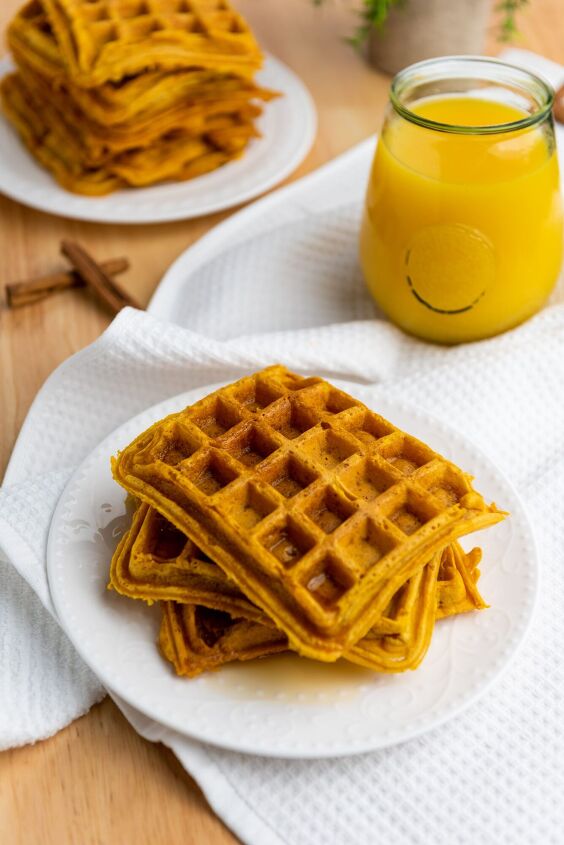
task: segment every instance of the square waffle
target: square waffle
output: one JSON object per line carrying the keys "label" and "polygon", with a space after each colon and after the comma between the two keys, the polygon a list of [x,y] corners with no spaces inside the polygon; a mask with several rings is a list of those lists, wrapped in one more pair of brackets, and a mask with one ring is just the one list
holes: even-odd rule
{"label": "square waffle", "polygon": [[[355,646],[345,653],[344,658],[377,672],[396,673],[417,668],[426,653],[433,633],[437,598],[443,588],[451,583],[452,568],[460,567],[465,573],[471,571],[480,550],[465,555],[457,544],[452,545],[408,581],[398,592],[391,603],[383,626],[395,629],[386,633],[378,632],[378,625]],[[165,600],[162,604],[163,614],[159,642],[162,653],[173,665],[177,674],[193,677],[208,669],[215,669],[227,662],[261,657],[286,650],[288,646],[286,637],[271,627],[258,622],[202,607]],[[442,606],[449,614],[461,612],[461,604],[449,608],[448,602],[452,593],[447,589],[442,598]],[[475,595],[469,598],[464,610],[485,605],[477,593],[478,603],[474,604]]]}
{"label": "square waffle", "polygon": [[130,493],[153,506],[186,535],[234,580],[248,599],[261,608],[288,637],[292,650],[322,660],[335,660],[367,634],[400,587],[452,541],[469,532],[491,525],[505,517],[494,505],[488,506],[473,488],[468,475],[415,438],[403,432],[358,401],[319,378],[302,378],[276,365],[221,389],[180,413],[167,417],[139,436],[112,461],[114,477]]}
{"label": "square waffle", "polygon": [[82,87],[91,88],[109,81],[116,81],[151,70],[210,69],[219,74],[233,74],[249,80],[261,65],[262,55],[252,33],[243,18],[237,14],[226,0],[41,0],[58,43],[61,57],[68,74]]}
{"label": "square waffle", "polygon": [[262,611],[246,599],[233,581],[183,534],[154,509],[142,503],[134,514],[131,527],[122,539],[112,559],[109,586],[123,595],[149,602],[171,600],[194,605],[203,605],[209,608],[229,613],[236,618],[240,617],[269,624],[269,620]]}
{"label": "square waffle", "polygon": [[[49,106],[32,90],[24,85],[20,74],[13,74],[2,81],[2,99],[5,112],[18,131],[23,141],[33,155],[52,172],[63,186],[72,191],[88,195],[102,195],[126,186],[145,186],[161,180],[183,181],[210,171],[240,155],[246,139],[255,133],[251,125],[214,128],[210,130],[210,140],[204,136],[165,135],[147,147],[128,149],[97,161],[96,156],[88,157],[88,150],[81,140],[80,134],[54,105]],[[224,138],[218,138],[216,132],[224,132]]]}
{"label": "square waffle", "polygon": [[134,123],[103,125],[92,119],[62,87],[53,92],[48,83],[38,74],[26,67],[20,67],[17,80],[23,92],[37,103],[36,107],[41,109],[56,131],[69,136],[64,142],[70,150],[74,138],[76,149],[74,157],[81,160],[85,168],[111,163],[113,157],[132,149],[146,152],[174,139],[182,141],[198,141],[214,147],[218,150],[233,147],[233,140],[243,136],[245,144],[258,134],[253,122],[261,114],[261,108],[249,99],[257,95],[257,91],[240,90],[192,101],[179,101],[173,106],[158,113],[152,112],[139,116]]}
{"label": "square waffle", "polygon": [[287,650],[287,638],[274,627],[267,627],[251,621],[234,618],[223,612],[207,608],[168,601],[162,603],[163,615],[159,637],[159,645],[162,653],[173,665],[177,674],[192,677],[235,660],[243,661]]}
{"label": "square waffle", "polygon": [[22,62],[29,66],[46,79],[56,84],[60,84],[65,78],[65,70],[59,50],[50,21],[40,0],[29,0],[14,17],[7,28],[7,42],[12,55],[18,64]]}
{"label": "square waffle", "polygon": [[[112,558],[108,588],[130,598],[143,600],[150,604],[156,601],[171,600],[186,604],[202,605],[229,613],[236,618],[242,617],[269,625],[273,624],[267,616],[247,599],[234,582],[189,539],[151,506],[141,503],[134,513],[131,526],[120,542]],[[467,554],[456,541],[443,550],[437,577],[437,597],[435,614],[437,618],[486,607],[477,587],[481,551],[476,547]],[[405,597],[401,586],[390,602],[382,617],[375,622],[371,633],[375,635],[390,634],[403,635]]]}
{"label": "square waffle", "polygon": [[269,100],[278,95],[259,87],[250,79],[218,74],[212,70],[198,70],[192,69],[170,73],[154,71],[126,77],[117,84],[108,82],[91,89],[79,87],[66,73],[52,28],[39,0],[32,0],[13,19],[7,31],[8,46],[21,72],[28,76],[29,84],[42,85],[44,94],[51,98],[60,93],[73,103],[73,108],[80,107],[83,119],[104,127],[134,122],[135,127],[139,120],[148,121],[181,105],[188,106],[201,105],[210,101],[247,102],[254,100]]}
{"label": "square waffle", "polygon": [[[167,601],[162,603],[164,613],[159,640],[162,653],[175,667],[177,673],[191,676],[234,660],[245,660],[289,649],[287,637],[274,626],[205,607]],[[357,645],[344,652],[344,659],[380,673],[396,673],[417,668],[428,649],[434,628],[437,584],[437,577],[441,555],[437,553],[430,564],[426,565],[397,592],[389,610],[391,616],[383,619],[384,627],[391,626],[397,631],[381,633],[376,625]],[[212,630],[206,637],[202,630],[204,620],[217,622],[217,631]]]}
{"label": "square waffle", "polygon": [[[116,550],[112,560],[109,586],[123,595],[149,602],[164,600],[221,611],[235,620],[243,619],[265,627],[275,627],[270,619],[246,598],[220,568],[207,558],[190,540],[150,506],[141,503],[134,516],[131,527]],[[486,606],[477,590],[479,549],[466,553],[454,542],[406,582],[394,595],[385,611],[365,637],[343,655],[349,660],[381,672],[397,672],[416,668],[428,648],[436,618]]]}
{"label": "square waffle", "polygon": [[35,158],[69,191],[90,195],[102,195],[126,186],[141,187],[164,181],[182,181],[207,173],[240,156],[251,139],[260,135],[254,124],[263,111],[258,103],[278,95],[260,88],[252,79],[263,58],[245,22],[222,0],[30,0],[13,20],[8,29],[8,43],[19,69],[0,83],[4,111]]}

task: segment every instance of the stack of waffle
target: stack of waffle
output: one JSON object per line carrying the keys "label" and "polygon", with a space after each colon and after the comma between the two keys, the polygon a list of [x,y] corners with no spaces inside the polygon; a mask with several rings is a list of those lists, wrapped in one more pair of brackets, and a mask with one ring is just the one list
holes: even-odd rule
{"label": "stack of waffle", "polygon": [[131,526],[118,547],[111,563],[110,586],[128,598],[162,602],[161,650],[178,674],[192,676],[234,660],[244,660],[286,650],[327,662],[342,658],[380,672],[397,672],[416,668],[425,656],[437,618],[486,607],[476,587],[480,549],[466,553],[457,541],[460,536],[498,522],[505,516],[473,489],[470,477],[421,442],[403,432],[353,398],[320,378],[302,378],[277,365],[230,385],[150,427],[112,460],[114,477],[138,503]]}
{"label": "stack of waffle", "polygon": [[241,155],[249,140],[258,134],[254,122],[261,112],[258,102],[271,99],[275,93],[260,88],[252,79],[262,63],[261,52],[246,22],[223,0],[30,0],[11,23],[7,40],[18,70],[4,79],[1,87],[4,110],[32,154],[70,191],[99,196],[125,186],[144,186],[165,180],[184,180],[206,173]]}

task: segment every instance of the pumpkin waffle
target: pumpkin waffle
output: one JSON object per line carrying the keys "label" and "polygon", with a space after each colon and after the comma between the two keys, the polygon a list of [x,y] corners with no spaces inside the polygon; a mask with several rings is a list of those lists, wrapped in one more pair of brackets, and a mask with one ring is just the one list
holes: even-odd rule
{"label": "pumpkin waffle", "polygon": [[211,100],[269,100],[279,95],[260,87],[250,79],[221,75],[211,70],[201,71],[193,69],[171,73],[153,71],[123,78],[119,83],[109,82],[92,89],[82,88],[67,75],[59,54],[58,46],[51,27],[39,0],[32,0],[14,18],[7,31],[8,45],[20,71],[35,85],[42,85],[44,93],[51,99],[60,93],[80,108],[85,118],[104,127],[120,124],[136,124],[141,119],[148,121],[181,105],[201,105]]}
{"label": "pumpkin waffle", "polygon": [[56,113],[54,108],[45,108],[44,102],[23,86],[19,75],[13,74],[2,81],[2,95],[4,110],[30,151],[45,167],[51,171],[63,186],[77,193],[101,195],[128,185],[143,186],[166,180],[182,181],[212,170],[241,154],[246,142],[255,132],[251,123],[240,125],[236,123],[226,125],[224,120],[210,123],[209,139],[204,135],[195,136],[171,133],[145,148],[135,148],[98,160],[95,155],[88,159],[88,149],[82,145],[80,133]]}
{"label": "pumpkin waffle", "polygon": [[49,80],[55,85],[59,84],[65,80],[65,70],[50,21],[40,0],[29,0],[14,17],[7,28],[7,43],[14,59],[18,65],[22,63],[28,65],[43,77]]}
{"label": "pumpkin waffle", "polygon": [[[235,137],[244,130],[245,142],[258,135],[253,123],[261,113],[261,108],[250,99],[259,95],[259,91],[232,91],[225,95],[190,101],[178,101],[174,107],[141,116],[133,123],[117,124],[110,126],[98,123],[90,118],[63,89],[55,91],[37,74],[29,69],[20,67],[17,80],[23,95],[33,101],[45,114],[44,120],[63,136],[67,148],[72,149],[73,139],[76,150],[72,150],[74,157],[81,160],[85,166],[95,166],[110,161],[114,155],[133,149],[138,150],[158,145],[162,140],[174,136],[187,139],[203,140],[209,143],[214,132],[225,131],[227,142],[230,142],[229,132]],[[223,147],[216,139],[215,147]]]}
{"label": "pumpkin waffle", "polygon": [[116,155],[133,151],[146,155],[159,151],[159,146],[177,140],[205,144],[216,149],[233,148],[233,144],[243,135],[245,143],[257,133],[252,122],[260,112],[260,108],[243,100],[239,103],[222,101],[207,104],[205,108],[184,107],[157,120],[140,122],[133,131],[126,127],[118,126],[106,129],[92,124],[61,97],[53,97],[46,109],[46,92],[41,92],[38,86],[28,83],[26,75],[20,73],[7,77],[3,84],[3,93],[8,107],[14,88],[21,103],[20,110],[24,115],[35,116],[48,130],[50,134],[57,137],[58,145],[79,168],[90,168],[106,164],[109,168]]}
{"label": "pumpkin waffle", "polygon": [[269,100],[279,95],[259,87],[253,81],[231,76],[223,76],[211,71],[186,70],[169,73],[154,71],[122,79],[119,83],[109,82],[92,89],[85,89],[76,84],[66,73],[59,54],[57,43],[47,17],[38,0],[32,0],[14,18],[7,31],[8,45],[20,71],[25,74],[36,84],[41,84],[51,99],[60,91],[92,121],[103,126],[136,122],[140,119],[148,120],[181,104],[201,104],[210,100],[223,99]]}
{"label": "pumpkin waffle", "polygon": [[[274,624],[239,591],[234,583],[190,541],[153,508],[141,503],[135,514],[131,527],[122,540],[112,560],[109,586],[124,595],[151,603],[155,600],[173,600],[163,604],[187,604],[195,608],[202,606],[222,612],[222,617],[231,620],[230,626],[243,621],[255,623],[256,628],[274,628]],[[396,592],[381,618],[377,620],[365,638],[343,655],[350,661],[380,672],[398,672],[416,668],[424,656],[429,645],[436,617],[456,614],[486,606],[476,588],[480,549],[465,553],[457,542],[438,555]],[[247,624],[238,630],[249,635],[254,648],[258,642],[264,642],[266,650],[255,655],[269,654],[272,639]],[[181,649],[171,646],[164,650],[178,669],[178,661],[171,658],[172,648],[177,655]],[[171,636],[169,628],[161,634],[161,643]],[[187,642],[185,646],[186,656],[193,652]],[[206,667],[196,662],[197,671],[203,671]],[[214,660],[225,652],[219,650],[214,656]],[[181,628],[177,628],[174,639],[178,639]],[[179,674],[194,674],[188,670]],[[472,584],[467,589],[468,578]]]}
{"label": "pumpkin waffle", "polygon": [[135,512],[130,529],[123,537],[112,559],[109,586],[121,594],[136,599],[141,599],[151,603],[161,600],[171,600],[194,605],[203,605],[209,608],[229,613],[234,617],[257,621],[267,625],[271,623],[262,611],[246,599],[234,582],[184,535],[153,508],[142,503]]}
{"label": "pumpkin waffle", "polygon": [[183,181],[213,170],[241,155],[251,138],[260,136],[254,125],[262,110],[258,102],[278,96],[255,85],[252,78],[263,58],[245,22],[223,0],[61,0],[30,0],[13,20],[8,29],[8,40],[18,71],[1,82],[4,110],[30,151],[65,188],[78,193],[100,195],[128,186],[145,186],[164,181]]}
{"label": "pumpkin waffle", "polygon": [[[217,610],[171,601],[164,601],[159,643],[162,653],[173,665],[177,674],[193,677],[209,669],[214,669],[227,662],[261,657],[289,649],[287,638],[271,626]],[[388,610],[382,626],[377,625],[359,643],[344,654],[344,659],[381,673],[396,673],[417,668],[428,650],[434,627],[438,591],[444,582],[438,581],[439,571],[451,555],[449,549],[435,555],[433,561],[414,576],[398,591]],[[470,562],[459,547],[458,564],[471,566]],[[379,627],[395,629],[385,633],[377,631]],[[211,632],[206,630],[206,621],[213,623]],[[475,605],[470,601],[466,609]],[[461,612],[453,608],[452,613]]]}
{"label": "pumpkin waffle", "polygon": [[408,580],[394,596],[384,615],[384,634],[378,624],[343,656],[350,661],[379,672],[394,673],[416,669],[423,659],[429,647],[437,619],[487,607],[477,589],[476,582],[478,575],[477,564],[482,554],[478,548],[466,554],[458,543],[454,542],[435,555],[432,561]]}
{"label": "pumpkin waffle", "polygon": [[484,609],[488,606],[484,601],[476,585],[480,575],[478,565],[481,559],[481,549],[475,548],[468,553],[464,552],[458,544],[452,544],[443,554],[439,571],[437,590],[437,601],[436,618],[439,619],[476,609]]}
{"label": "pumpkin waffle", "polygon": [[[151,506],[141,503],[135,512],[131,525],[118,546],[111,562],[109,587],[130,598],[143,600],[150,604],[156,601],[170,600],[195,605],[202,605],[266,625],[274,625],[266,614],[249,601],[232,580],[180,531]],[[481,556],[479,548],[466,553],[457,542],[442,551],[439,568],[435,575],[437,581],[436,616],[441,617],[485,607],[476,585],[479,575],[477,564]],[[407,603],[401,586],[381,618],[376,621],[372,630],[373,635],[390,634],[403,634],[402,621],[405,615],[397,611]]]}
{"label": "pumpkin waffle", "polygon": [[174,71],[190,68],[212,70],[219,74],[231,74],[250,79],[261,66],[262,55],[253,35],[243,18],[235,12],[226,0],[41,0],[59,47],[60,54],[67,73],[80,87],[91,88],[109,81],[119,81],[125,77],[138,75],[149,70]]}
{"label": "pumpkin waffle", "polygon": [[[1,90],[3,110],[17,131],[28,150],[45,168],[49,170],[62,185],[72,191],[89,195],[102,195],[115,190],[122,186],[122,179],[102,168],[84,168],[74,162],[72,149],[60,142],[62,127],[53,125],[42,103],[38,109],[34,107],[34,98],[23,88],[19,75],[11,74],[2,80]],[[76,146],[76,137],[71,141]]]}
{"label": "pumpkin waffle", "polygon": [[204,607],[163,601],[163,615],[159,637],[159,645],[162,653],[173,665],[177,674],[193,677],[232,661],[243,661],[280,652],[287,650],[287,637],[274,627],[268,627],[248,620],[234,618],[224,612]]}
{"label": "pumpkin waffle", "polygon": [[500,521],[505,516],[494,505],[488,506],[472,486],[470,476],[345,393],[319,378],[302,378],[277,365],[217,391],[196,404],[155,424],[113,459],[114,478],[129,492],[157,509],[226,572],[248,598],[265,612],[288,636],[291,648],[304,655],[327,661],[335,660],[368,633],[398,590],[442,549],[460,536]]}

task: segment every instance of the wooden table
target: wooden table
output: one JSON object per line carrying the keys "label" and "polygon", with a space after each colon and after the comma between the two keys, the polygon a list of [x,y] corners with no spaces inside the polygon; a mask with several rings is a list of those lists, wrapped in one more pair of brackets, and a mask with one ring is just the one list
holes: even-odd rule
{"label": "wooden table", "polygon": [[[226,845],[237,841],[214,815],[199,790],[166,748],[146,742],[136,734],[108,699],[50,740],[0,754],[0,840],[7,845],[75,845],[99,845],[159,843],[174,845]],[[388,79],[370,68],[341,39],[353,26],[349,0],[327,0],[325,9],[314,9],[308,0],[237,0],[237,5],[252,24],[263,46],[289,64],[306,81],[319,109],[319,133],[313,150],[292,178],[298,178],[377,130],[386,99]],[[134,266],[122,281],[142,303],[146,303],[166,268],[191,243],[228,215],[224,212],[194,221],[144,227],[106,226],[70,221],[35,212],[0,196],[0,285],[59,267],[58,246],[63,235],[81,240],[99,259],[126,254]],[[95,339],[111,321],[107,313],[83,292],[71,291],[13,313],[0,304],[0,406],[2,413],[0,472],[5,467],[18,432],[38,388],[59,363]],[[564,64],[564,18],[560,0],[534,0],[520,19],[521,45]],[[0,11],[0,31],[20,4],[20,0],[3,0]],[[499,48],[491,36],[489,46],[493,54]]]}

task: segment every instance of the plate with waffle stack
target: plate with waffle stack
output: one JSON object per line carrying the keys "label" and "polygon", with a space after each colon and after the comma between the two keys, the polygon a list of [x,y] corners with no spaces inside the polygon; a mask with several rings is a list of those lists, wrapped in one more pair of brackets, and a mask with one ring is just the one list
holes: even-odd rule
{"label": "plate with waffle stack", "polygon": [[185,735],[234,750],[283,757],[325,757],[363,752],[409,739],[455,716],[482,693],[513,657],[532,617],[537,586],[537,564],[533,535],[519,498],[497,468],[471,443],[437,419],[395,400],[387,399],[375,388],[299,375],[277,364],[231,384],[195,390],[150,408],[114,432],[96,448],[72,477],[55,510],[48,543],[48,580],[59,619],[81,655],[109,689],[148,716]]}
{"label": "plate with waffle stack", "polygon": [[0,116],[0,191],[23,203],[50,213],[99,222],[148,223],[185,219],[218,211],[254,198],[287,177],[307,154],[315,136],[316,120],[314,104],[305,86],[289,68],[271,56],[264,57],[248,24],[226,0],[29,0],[10,23],[7,36],[11,59],[0,63],[2,109]]}

